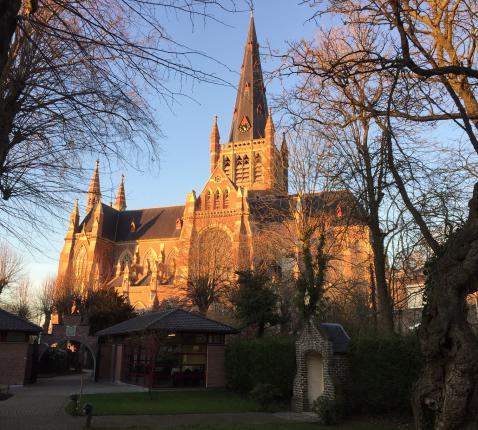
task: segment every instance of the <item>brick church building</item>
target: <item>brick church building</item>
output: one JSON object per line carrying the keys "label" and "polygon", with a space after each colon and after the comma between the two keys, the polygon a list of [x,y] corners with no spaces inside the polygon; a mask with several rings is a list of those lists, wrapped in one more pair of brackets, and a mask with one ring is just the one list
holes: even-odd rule
{"label": "brick church building", "polygon": [[[79,283],[108,284],[129,298],[130,303],[138,309],[146,309],[168,298],[185,295],[181,287],[199,264],[212,264],[211,260],[220,254],[230,272],[242,268],[252,268],[264,262],[268,242],[274,254],[280,247],[272,243],[273,237],[285,238],[287,229],[283,226],[288,217],[293,218],[291,210],[301,204],[300,197],[288,193],[289,152],[286,140],[276,135],[271,111],[268,107],[254,22],[251,18],[230,132],[228,140],[221,144],[215,117],[210,138],[210,175],[200,193],[190,191],[183,205],[142,209],[128,209],[124,181],[122,177],[114,206],[102,202],[98,162],[89,189],[85,216],[81,220],[77,202],[74,206],[59,263],[59,277],[71,277]],[[318,212],[326,213],[332,220],[328,237],[330,243],[335,243],[337,258],[332,262],[334,279],[357,279],[368,285],[370,248],[368,231],[357,215],[359,211],[351,194],[346,191],[313,194],[311,201]],[[270,257],[270,265],[280,272],[293,269],[293,254],[289,250],[280,256]],[[202,245],[209,240],[217,242],[212,252]]]}

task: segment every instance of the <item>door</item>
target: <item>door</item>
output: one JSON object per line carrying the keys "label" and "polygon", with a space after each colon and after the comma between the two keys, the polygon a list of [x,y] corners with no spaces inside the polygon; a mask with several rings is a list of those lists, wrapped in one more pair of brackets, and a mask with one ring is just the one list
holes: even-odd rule
{"label": "door", "polygon": [[308,398],[309,408],[311,409],[315,400],[324,393],[324,389],[323,366],[323,359],[320,353],[308,353],[307,356],[307,370],[308,392]]}

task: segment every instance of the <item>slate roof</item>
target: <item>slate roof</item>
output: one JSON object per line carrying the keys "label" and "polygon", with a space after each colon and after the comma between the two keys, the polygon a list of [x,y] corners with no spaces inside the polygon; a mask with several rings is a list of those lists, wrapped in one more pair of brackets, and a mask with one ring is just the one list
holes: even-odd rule
{"label": "slate roof", "polygon": [[[336,224],[363,224],[365,215],[363,209],[360,204],[354,196],[349,190],[338,190],[336,191],[327,191],[308,195],[302,203],[311,214],[315,213],[320,214],[324,213],[336,216],[337,209],[340,205],[341,213],[341,217],[336,219]],[[249,207],[252,218],[261,223],[276,222],[283,221],[291,216],[291,205],[297,205],[297,195],[265,197],[259,198],[254,198],[256,194],[252,193],[249,199]]]}
{"label": "slate roof", "polygon": [[0,331],[9,331],[30,333],[37,334],[42,331],[42,328],[7,311],[0,309]]}
{"label": "slate roof", "polygon": [[[237,93],[235,107],[229,135],[229,142],[236,142],[262,138],[265,136],[265,128],[268,112],[266,93],[263,80],[259,49],[253,16],[250,20],[249,32],[247,38],[239,83]],[[248,121],[250,128],[242,131],[238,128],[245,117]]]}
{"label": "slate roof", "polygon": [[172,309],[168,310],[151,312],[131,319],[102,330],[96,333],[97,336],[118,335],[146,331],[151,330],[173,332],[190,332],[203,333],[226,334],[234,334],[239,332],[236,329],[213,320],[204,317],[196,313],[186,311],[182,309]]}
{"label": "slate roof", "polygon": [[346,353],[348,348],[348,344],[350,339],[341,324],[333,323],[322,323],[321,326],[330,341],[332,342],[333,352],[339,354]]}
{"label": "slate roof", "polygon": [[[176,238],[180,236],[180,229],[176,229],[176,219],[183,217],[184,206],[176,206],[131,210],[119,211],[101,202],[103,214],[103,219],[101,237],[117,242],[122,241],[133,241],[141,239]],[[93,225],[94,207],[86,216],[81,223],[79,227],[80,232],[84,228],[85,232],[91,232]],[[131,222],[135,222],[135,232],[131,231]]]}

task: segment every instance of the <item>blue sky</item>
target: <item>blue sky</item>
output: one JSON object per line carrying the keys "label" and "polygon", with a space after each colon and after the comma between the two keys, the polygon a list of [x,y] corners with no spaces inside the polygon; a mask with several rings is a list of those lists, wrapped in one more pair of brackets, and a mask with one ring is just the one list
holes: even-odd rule
{"label": "blue sky", "polygon": [[[189,97],[179,97],[171,108],[152,98],[151,102],[155,109],[157,121],[164,135],[159,141],[160,149],[160,170],[147,168],[140,172],[124,166],[111,166],[103,162],[100,167],[103,201],[107,203],[115,196],[121,173],[125,175],[126,196],[129,209],[184,204],[186,194],[193,189],[199,191],[209,176],[209,140],[214,114],[218,114],[218,123],[222,143],[227,139],[236,95],[233,87],[212,85],[195,82],[184,82],[181,90]],[[196,58],[195,66],[213,72],[234,86],[238,83],[249,19],[249,11],[235,14],[221,13],[216,15],[224,24],[211,21],[205,23],[197,21],[193,28],[189,21],[172,16],[165,18],[165,25],[170,35],[186,45],[206,53],[226,66],[221,66],[203,58]],[[316,25],[307,21],[311,13],[308,7],[299,5],[299,0],[256,0],[254,15],[258,39],[264,53],[268,45],[275,50],[285,50],[286,42],[311,37]],[[56,233],[49,235],[48,239],[39,236],[34,238],[42,252],[30,251],[21,245],[17,245],[17,251],[24,256],[28,274],[35,285],[39,284],[47,274],[56,274],[59,254],[62,248],[69,216],[65,213],[64,222],[55,226]],[[267,86],[269,97],[281,90],[277,82],[269,82]],[[265,56],[263,60],[263,70],[273,70],[274,62]],[[180,82],[171,77],[171,86],[179,86]],[[84,195],[79,201],[84,206]],[[238,7],[247,7],[239,3]],[[88,187],[88,181],[83,188]]]}

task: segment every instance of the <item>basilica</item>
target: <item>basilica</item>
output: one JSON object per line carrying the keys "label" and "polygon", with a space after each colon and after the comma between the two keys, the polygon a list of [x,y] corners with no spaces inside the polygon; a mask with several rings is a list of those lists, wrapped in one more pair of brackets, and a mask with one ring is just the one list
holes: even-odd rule
{"label": "basilica", "polygon": [[[226,142],[221,142],[215,117],[210,138],[210,175],[200,193],[190,191],[181,205],[140,209],[128,209],[125,185],[122,177],[114,205],[103,203],[100,185],[100,169],[97,163],[88,192],[86,214],[80,217],[77,201],[72,212],[59,263],[59,277],[69,277],[79,283],[89,283],[113,286],[118,292],[125,295],[136,309],[147,309],[169,298],[184,296],[184,284],[201,259],[211,266],[218,253],[229,271],[256,267],[266,262],[280,274],[287,270],[294,270],[293,253],[290,248],[282,253],[274,238],[278,237],[283,242],[290,230],[283,225],[288,221],[294,222],[293,208],[301,206],[300,195],[289,195],[289,151],[285,137],[276,135],[271,110],[268,108],[254,21],[251,17],[229,136]],[[360,220],[359,208],[350,192],[342,190],[314,194],[309,200],[317,213],[328,216],[328,242],[333,244],[335,258],[331,259],[330,280],[358,281],[367,286],[371,251],[367,227]],[[209,241],[217,241],[213,252],[196,244]]]}

